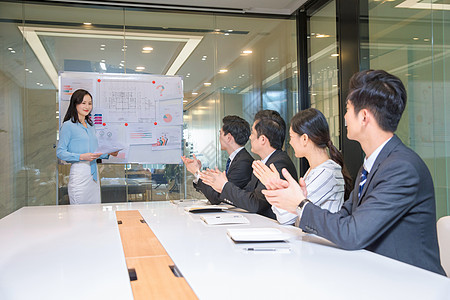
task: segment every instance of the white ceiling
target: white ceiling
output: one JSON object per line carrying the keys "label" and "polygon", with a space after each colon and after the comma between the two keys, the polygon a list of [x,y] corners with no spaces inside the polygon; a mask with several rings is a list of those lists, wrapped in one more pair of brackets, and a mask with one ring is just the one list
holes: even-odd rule
{"label": "white ceiling", "polygon": [[116,1],[112,0],[108,1],[86,0],[52,0],[50,1],[60,2],[83,3],[120,5],[131,6],[148,6],[156,8],[166,8],[194,10],[198,10],[222,12],[228,12],[257,13],[270,14],[289,15],[295,12],[300,6],[304,4],[308,0],[124,0]]}

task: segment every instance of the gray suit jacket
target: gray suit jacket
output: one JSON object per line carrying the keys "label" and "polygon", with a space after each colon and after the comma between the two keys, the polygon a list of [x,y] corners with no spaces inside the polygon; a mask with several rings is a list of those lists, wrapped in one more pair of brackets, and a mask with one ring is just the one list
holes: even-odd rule
{"label": "gray suit jacket", "polygon": [[314,205],[308,203],[304,209],[300,223],[300,227],[304,230],[321,236],[331,241],[340,247],[351,250],[364,249],[422,268],[444,275],[446,275],[440,263],[439,251],[437,239],[434,188],[431,176],[427,167],[420,157],[413,151],[405,146],[395,134],[381,151],[376,159],[362,191],[361,200],[357,199],[361,170],[355,183],[354,190],[339,212],[333,214]]}

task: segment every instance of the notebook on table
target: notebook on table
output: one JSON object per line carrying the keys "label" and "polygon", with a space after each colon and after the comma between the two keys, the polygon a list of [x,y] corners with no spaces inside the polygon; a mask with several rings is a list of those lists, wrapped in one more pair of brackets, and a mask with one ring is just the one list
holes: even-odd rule
{"label": "notebook on table", "polygon": [[211,225],[220,225],[239,224],[249,224],[250,222],[247,218],[240,214],[236,214],[226,213],[224,214],[218,214],[204,215],[200,217],[206,224]]}
{"label": "notebook on table", "polygon": [[227,210],[228,208],[224,206],[212,205],[193,205],[195,206],[184,207],[185,211],[193,213],[198,213],[217,212],[222,212]]}
{"label": "notebook on table", "polygon": [[289,239],[289,235],[276,228],[227,228],[227,234],[233,241],[238,242],[268,242],[283,241]]}

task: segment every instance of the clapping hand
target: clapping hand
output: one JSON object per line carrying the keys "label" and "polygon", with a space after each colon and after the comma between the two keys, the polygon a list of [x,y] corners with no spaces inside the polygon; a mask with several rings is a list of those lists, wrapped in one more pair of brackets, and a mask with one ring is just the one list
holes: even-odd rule
{"label": "clapping hand", "polygon": [[201,170],[201,165],[202,167],[201,161],[197,159],[195,155],[193,155],[193,159],[182,156],[181,158],[184,163],[186,166],[186,168],[190,173],[194,174],[199,171]]}
{"label": "clapping hand", "polygon": [[204,183],[210,186],[216,191],[220,194],[222,192],[223,188],[228,181],[225,172],[226,171],[222,172],[216,168],[215,170],[209,169],[206,170],[201,173],[200,177]]}
{"label": "clapping hand", "polygon": [[253,174],[262,182],[267,189],[272,190],[277,188],[277,183],[278,183],[280,179],[280,175],[274,164],[270,164],[270,168],[261,161],[259,160],[255,160],[252,165],[253,170]]}
{"label": "clapping hand", "polygon": [[306,196],[303,191],[306,191],[306,186],[303,184],[305,183],[303,179],[300,179],[300,184],[304,185],[302,186],[292,177],[288,171],[284,168],[281,172],[286,180],[279,179],[273,183],[276,189],[268,190],[262,190],[262,192],[265,196],[268,202],[275,207],[283,209],[288,211],[292,213],[296,213],[296,209],[298,205]]}

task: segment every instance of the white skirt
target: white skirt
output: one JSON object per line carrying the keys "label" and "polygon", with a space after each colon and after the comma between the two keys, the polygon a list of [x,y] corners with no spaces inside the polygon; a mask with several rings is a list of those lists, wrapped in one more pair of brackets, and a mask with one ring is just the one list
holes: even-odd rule
{"label": "white skirt", "polygon": [[68,186],[68,192],[70,204],[94,204],[101,203],[100,187],[99,183],[93,180],[93,176],[91,172],[90,162],[86,161],[83,161],[72,164],[70,171],[69,181]]}

